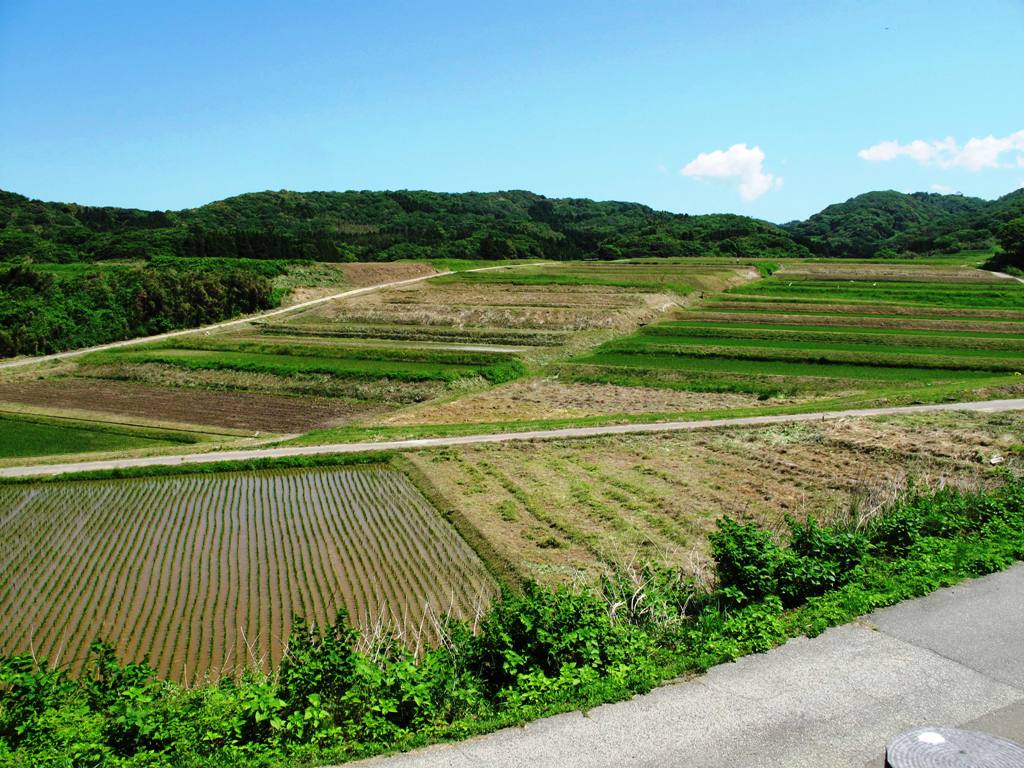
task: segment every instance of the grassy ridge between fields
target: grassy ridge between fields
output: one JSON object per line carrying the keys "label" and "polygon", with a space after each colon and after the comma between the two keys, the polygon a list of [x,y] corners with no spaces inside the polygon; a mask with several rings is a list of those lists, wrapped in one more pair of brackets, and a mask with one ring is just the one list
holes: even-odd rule
{"label": "grassy ridge between fields", "polygon": [[121,664],[107,645],[95,643],[87,671],[76,679],[27,655],[0,660],[0,763],[18,767],[44,764],[126,766],[292,766],[322,764],[471,735],[554,713],[626,698],[686,672],[698,672],[748,653],[763,652],[796,635],[813,635],[869,611],[1007,567],[1024,556],[1024,480],[1006,475],[999,487],[970,493],[952,489],[912,492],[875,517],[851,510],[847,520],[831,525],[790,522],[788,531],[777,538],[751,524],[723,518],[711,538],[718,582],[708,588],[674,571],[654,567],[611,574],[589,590],[527,586],[494,602],[473,631],[458,622],[446,627],[445,642],[417,658],[386,637],[362,647],[342,612],[331,626],[312,628],[296,621],[284,662],[271,676],[253,672],[238,680],[219,680],[190,689],[158,679],[146,664]]}
{"label": "grassy ridge between fields", "polygon": [[[652,424],[671,421],[698,421],[770,415],[787,415],[888,406],[929,404],[971,399],[963,381],[956,381],[909,389],[902,387],[890,387],[857,394],[812,401],[801,404],[695,411],[612,414],[582,417],[405,426],[347,426],[315,430],[280,445],[323,445],[333,443],[362,442],[545,430],[620,424]],[[970,387],[997,388],[1018,384],[1020,376],[988,376],[970,381]],[[626,386],[650,386],[650,380],[615,376],[595,375],[593,380],[599,383],[614,383]],[[707,383],[709,392],[728,391],[728,383],[716,378]],[[692,380],[682,387],[687,391],[695,391]],[[586,381],[585,377],[575,373],[575,379]]]}
{"label": "grassy ridge between fields", "polygon": [[950,308],[1024,309],[1024,285],[1015,283],[1003,285],[989,282],[974,284],[964,283],[912,282],[879,282],[868,280],[831,280],[789,279],[785,274],[778,274],[759,282],[729,291],[732,296],[780,298],[810,301],[888,303]]}

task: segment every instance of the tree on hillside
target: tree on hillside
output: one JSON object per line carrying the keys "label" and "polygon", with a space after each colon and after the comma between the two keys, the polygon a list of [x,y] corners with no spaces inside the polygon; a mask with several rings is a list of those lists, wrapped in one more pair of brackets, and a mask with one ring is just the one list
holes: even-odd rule
{"label": "tree on hillside", "polygon": [[1001,265],[1024,269],[1024,216],[1009,221],[1000,227],[997,238],[1003,250],[1000,260]]}

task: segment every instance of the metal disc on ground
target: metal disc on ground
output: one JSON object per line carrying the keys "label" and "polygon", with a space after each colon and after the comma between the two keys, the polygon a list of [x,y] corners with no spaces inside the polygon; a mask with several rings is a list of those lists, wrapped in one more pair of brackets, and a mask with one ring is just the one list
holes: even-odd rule
{"label": "metal disc on ground", "polygon": [[886,751],[886,768],[1024,768],[1024,746],[1008,740],[982,732],[949,728],[921,727],[902,733],[891,740]]}

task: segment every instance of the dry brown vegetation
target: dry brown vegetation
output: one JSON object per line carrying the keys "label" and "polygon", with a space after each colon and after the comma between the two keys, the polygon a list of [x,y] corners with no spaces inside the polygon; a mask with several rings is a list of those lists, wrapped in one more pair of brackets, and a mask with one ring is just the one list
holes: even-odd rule
{"label": "dry brown vegetation", "polygon": [[706,535],[719,515],[727,514],[754,519],[771,527],[781,526],[783,516],[844,510],[855,500],[884,499],[913,479],[922,483],[973,482],[987,474],[996,455],[1009,465],[1020,461],[1020,435],[1024,433],[1024,413],[991,415],[961,414],[815,423],[689,433],[629,436],[548,443],[485,445],[415,454],[412,461],[430,476],[439,490],[522,576],[549,582],[588,580],[616,564],[655,559],[701,572],[706,561]]}
{"label": "dry brown vegetation", "polygon": [[[556,378],[545,377],[519,380],[487,391],[475,393],[447,402],[438,404],[430,403],[416,408],[403,410],[382,422],[391,425],[447,424],[573,418],[612,414],[670,413],[752,407],[761,404],[756,396],[730,393],[700,393],[641,387],[629,387],[607,384],[585,384],[560,381]],[[780,404],[787,401],[776,399],[772,404]]]}
{"label": "dry brown vegetation", "polygon": [[665,295],[644,293],[631,289],[596,286],[526,286],[480,283],[454,283],[439,285],[421,283],[377,292],[313,308],[290,319],[288,325],[336,323],[353,324],[389,324],[420,326],[447,326],[459,328],[487,328],[572,331],[604,329],[627,330],[643,319],[652,317],[673,304],[672,299]]}
{"label": "dry brown vegetation", "polygon": [[415,278],[437,273],[435,269],[428,264],[411,262],[361,262],[359,263],[347,263],[339,265],[349,285],[354,288],[364,287]]}

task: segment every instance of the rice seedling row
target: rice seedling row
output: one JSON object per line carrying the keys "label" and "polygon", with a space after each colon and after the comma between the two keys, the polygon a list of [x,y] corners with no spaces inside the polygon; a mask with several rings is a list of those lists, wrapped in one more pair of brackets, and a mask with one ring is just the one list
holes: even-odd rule
{"label": "rice seedling row", "polygon": [[466,618],[496,589],[477,556],[400,473],[389,469],[337,469],[38,484],[0,487],[0,535],[13,546],[1,556],[5,565],[0,582],[0,619],[5,627],[0,652],[34,651],[77,669],[95,636],[112,640],[123,658],[137,660],[147,655],[161,672],[190,683],[208,674],[277,662],[294,613],[322,623],[344,606],[361,626],[372,631],[388,626],[416,634],[416,643],[430,639],[433,618],[450,611]]}

